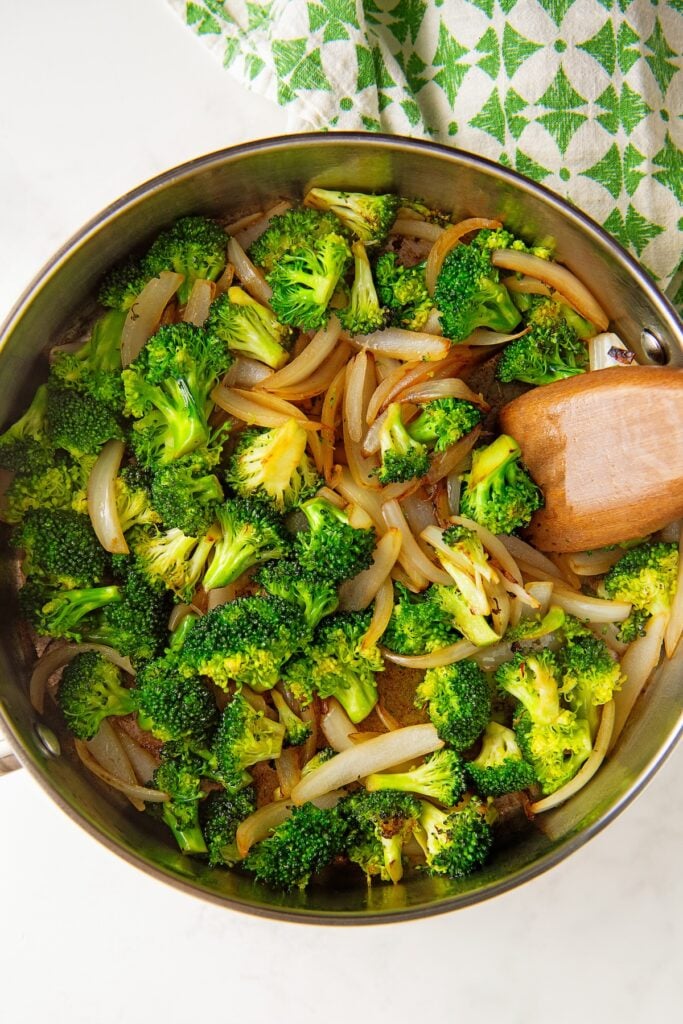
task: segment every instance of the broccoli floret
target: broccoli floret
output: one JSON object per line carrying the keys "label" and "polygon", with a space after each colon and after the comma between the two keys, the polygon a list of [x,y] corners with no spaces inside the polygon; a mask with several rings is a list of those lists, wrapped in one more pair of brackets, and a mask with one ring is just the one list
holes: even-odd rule
{"label": "broccoli floret", "polygon": [[511,792],[525,789],[534,784],[536,777],[532,765],[524,759],[516,739],[514,731],[492,720],[487,726],[483,736],[481,750],[477,758],[465,764],[465,769],[477,791],[484,796],[498,797]]}
{"label": "broccoli floret", "polygon": [[129,257],[110,271],[103,280],[98,296],[99,302],[104,306],[122,312],[127,312],[133,305],[147,283],[156,275],[154,271],[144,258]]}
{"label": "broccoli floret", "polygon": [[632,611],[627,618],[620,625],[617,636],[622,643],[629,644],[638,638],[645,635],[646,630],[645,628],[650,617],[649,613],[642,611]]}
{"label": "broccoli floret", "polygon": [[520,461],[521,451],[515,440],[507,435],[501,435],[489,446],[475,450],[473,454],[471,471],[463,476],[463,487],[460,504],[461,514],[474,520],[496,534],[508,534],[521,527],[528,525],[533,513],[543,506],[543,495]]}
{"label": "broccoli floret", "polygon": [[202,329],[186,322],[161,327],[143,348],[137,357],[123,373],[127,415],[135,418],[131,440],[139,461],[145,466],[154,467],[168,463],[222,438],[212,438],[208,418],[213,406],[210,394],[219,377],[229,365],[230,358],[220,340]]}
{"label": "broccoli floret", "polygon": [[26,575],[39,577],[49,584],[66,588],[88,587],[101,580],[106,574],[109,564],[109,557],[99,543],[87,516],[68,510],[38,508],[27,512],[21,525],[14,535],[14,545],[24,551],[23,571]]}
{"label": "broccoli floret", "polygon": [[120,599],[108,602],[97,616],[82,621],[79,627],[83,638],[93,642],[100,642],[113,647],[122,655],[130,657],[134,663],[155,657],[168,639],[167,625],[169,616],[168,593],[160,581],[150,579],[134,558],[130,559],[120,587]]}
{"label": "broccoli floret", "polygon": [[418,708],[427,705],[429,716],[440,738],[457,750],[462,750],[470,746],[483,731],[490,718],[491,710],[491,696],[486,677],[475,661],[463,660],[450,665],[428,669],[423,680],[416,689],[415,703]]}
{"label": "broccoli floret", "polygon": [[[36,445],[36,458],[31,457],[14,476],[4,495],[4,503],[0,513],[0,519],[11,524],[18,524],[30,509],[45,509],[71,510],[87,513],[86,489],[89,475],[96,456],[85,457],[79,461],[74,460],[64,451],[56,451]],[[29,441],[20,443],[28,446]]]}
{"label": "broccoli floret", "polygon": [[187,752],[178,753],[173,749],[172,755],[162,752],[163,762],[154,772],[152,781],[155,788],[168,794],[170,799],[162,804],[161,817],[171,830],[181,851],[188,854],[206,854],[208,850],[200,827],[199,814],[200,802],[204,795],[201,785],[203,763],[201,759]]}
{"label": "broccoli floret", "polygon": [[354,258],[354,276],[349,305],[338,314],[343,327],[352,334],[368,334],[382,329],[385,325],[387,317],[385,310],[381,307],[373,279],[372,272],[364,244],[359,241],[352,244],[352,251]]}
{"label": "broccoli floret", "polygon": [[318,188],[312,188],[305,198],[305,204],[316,209],[334,213],[346,228],[353,232],[360,240],[368,244],[381,242],[385,239],[396,218],[400,202],[398,196],[390,194],[376,195]]}
{"label": "broccoli floret", "polygon": [[116,479],[116,504],[122,531],[125,533],[135,527],[153,525],[160,523],[160,516],[151,503],[150,484],[148,474],[140,467],[136,465],[129,465],[122,468]]}
{"label": "broccoli floret", "polygon": [[199,537],[189,536],[177,529],[172,529],[165,532],[148,532],[136,531],[131,543],[137,562],[144,574],[151,583],[161,581],[180,598],[184,600],[189,598],[202,579],[210,553],[217,538],[216,532],[210,531]]}
{"label": "broccoli floret", "polygon": [[254,499],[235,498],[227,501],[216,509],[216,517],[221,534],[215,546],[213,558],[203,580],[204,587],[208,590],[225,586],[234,581],[249,568],[271,559],[279,558],[287,553],[290,543],[280,517],[264,503]]}
{"label": "broccoli floret", "polygon": [[197,535],[206,532],[215,519],[218,505],[223,499],[223,489],[216,475],[207,471],[205,460],[200,452],[195,452],[159,468],[153,475],[151,487],[151,501],[154,509],[167,528],[176,528],[189,535]]}
{"label": "broccoli floret", "polygon": [[383,657],[376,645],[362,646],[362,641],[370,622],[370,614],[365,612],[351,612],[332,615],[322,621],[315,633],[312,642],[305,646],[303,654],[288,662],[283,671],[283,677],[296,699],[306,705],[316,693],[322,698],[335,697],[344,708],[352,722],[357,723],[366,718],[378,700],[375,674],[384,669]]}
{"label": "broccoli floret", "polygon": [[559,652],[559,662],[562,673],[562,681],[561,692],[570,708],[579,717],[588,720],[592,739],[597,732],[598,720],[596,708],[609,702],[615,693],[621,686],[623,679],[618,659],[614,656],[604,642],[593,634],[589,634],[571,639]]}
{"label": "broccoli floret", "polygon": [[204,839],[208,850],[210,867],[221,865],[231,867],[242,859],[237,849],[236,840],[237,827],[255,810],[255,798],[252,789],[246,788],[231,795],[224,791],[213,791],[200,807],[200,817]]}
{"label": "broccoli floret", "polygon": [[110,405],[95,398],[88,394],[83,394],[71,388],[62,387],[52,379],[48,386],[47,417],[47,430],[50,442],[55,447],[64,449],[77,459],[96,452],[110,439],[123,439],[124,435],[118,418]]}
{"label": "broccoli floret", "polygon": [[576,717],[570,710],[562,710],[555,720],[549,723],[534,722],[526,709],[516,717],[514,723],[515,734],[524,757],[532,764],[539,784],[543,793],[549,795],[570,781],[591,754],[592,744],[588,720]]}
{"label": "broccoli floret", "polygon": [[302,614],[308,631],[312,633],[322,618],[333,613],[339,605],[339,598],[336,585],[328,580],[306,571],[294,558],[280,558],[264,565],[256,575],[256,581],[272,595],[296,606]]}
{"label": "broccoli floret", "polygon": [[163,658],[147,663],[138,673],[134,692],[140,727],[149,732],[162,741],[183,740],[193,744],[205,744],[214,731],[218,722],[218,713],[216,705],[207,687],[197,678],[179,675],[172,659]]}
{"label": "broccoli floret", "polygon": [[524,316],[525,322],[533,329],[539,328],[543,330],[564,322],[572,328],[578,338],[586,340],[594,336],[597,332],[595,327],[592,323],[581,316],[570,306],[556,298],[514,292],[513,300]]}
{"label": "broccoli floret", "polygon": [[324,747],[316,753],[313,757],[308,760],[301,770],[302,778],[315,770],[335,756],[337,752],[332,747]]}
{"label": "broccoli floret", "polygon": [[336,808],[322,810],[307,802],[304,806],[294,808],[291,815],[273,831],[272,835],[258,843],[250,852],[243,864],[260,881],[281,890],[305,889],[311,876],[317,874],[343,852],[347,834],[346,823]]}
{"label": "broccoli floret", "polygon": [[273,291],[271,305],[279,321],[307,330],[316,330],[326,322],[328,305],[351,259],[351,252],[344,238],[337,234],[329,234],[320,239],[303,243],[293,251],[283,255],[266,278]]}
{"label": "broccoli floret", "polygon": [[542,724],[550,724],[558,718],[561,709],[559,691],[560,681],[559,668],[556,657],[551,650],[545,649],[538,652],[517,653],[512,660],[503,664],[497,669],[495,677],[498,686],[521,703],[528,712],[534,722]]}
{"label": "broccoli floret", "polygon": [[612,599],[630,602],[633,607],[631,615],[621,629],[620,637],[633,639],[643,631],[649,618],[654,615],[668,612],[676,589],[678,569],[678,546],[674,543],[652,541],[630,548],[608,572],[604,578],[602,587],[606,596]]}
{"label": "broccoli floret", "polygon": [[270,310],[247,294],[241,287],[231,287],[226,294],[221,295],[212,303],[205,328],[223,341],[230,350],[260,361],[276,370],[282,367],[289,357],[288,350],[292,335],[291,328],[281,324]]}
{"label": "broccoli floret", "polygon": [[243,597],[214,609],[199,619],[187,635],[179,655],[182,671],[188,674],[201,674],[210,676],[220,687],[227,688],[231,680],[260,692],[271,689],[279,682],[283,664],[297,649],[302,634],[302,623],[290,605],[275,598]]}
{"label": "broccoli floret", "polygon": [[504,383],[516,380],[539,386],[586,372],[589,363],[588,350],[584,342],[578,338],[573,328],[562,319],[545,327],[535,326],[526,334],[508,343],[499,360],[496,373],[497,378]]}
{"label": "broccoli floret", "polygon": [[498,642],[500,638],[488,621],[485,615],[473,612],[468,601],[458,587],[451,587],[440,585],[433,585],[427,592],[426,599],[436,605],[443,616],[447,618],[453,628],[457,630],[467,639],[478,646],[484,646]]}
{"label": "broccoli floret", "polygon": [[426,801],[421,801],[421,811],[414,835],[425,853],[427,871],[433,875],[442,875],[455,879],[464,877],[484,864],[492,844],[492,831],[489,823],[486,805],[476,797],[467,797],[463,804],[446,813]]}
{"label": "broccoli floret", "polygon": [[30,580],[20,591],[20,602],[23,614],[34,626],[41,635],[67,638],[79,641],[90,638],[87,634],[88,617],[106,606],[121,601],[121,594],[118,587],[112,586],[60,589],[49,586],[39,581]]}
{"label": "broccoli floret", "polygon": [[247,769],[257,763],[278,758],[281,752],[285,735],[285,727],[279,722],[272,721],[261,711],[255,710],[241,693],[237,693],[223,712],[213,744],[213,751],[216,761],[216,774],[228,792],[236,792],[252,781]]}
{"label": "broccoli floret", "polygon": [[278,713],[279,720],[285,729],[285,746],[298,746],[302,744],[310,737],[312,730],[311,723],[303,721],[289,706],[283,697],[276,689],[271,692],[271,697]]}
{"label": "broccoli floret", "polygon": [[57,352],[51,370],[53,377],[68,387],[75,389],[120,410],[124,403],[120,346],[122,333],[127,314],[118,310],[112,310],[95,322],[90,337],[81,348],[74,352]]}
{"label": "broccoli floret", "polygon": [[201,216],[189,216],[180,219],[159,235],[151,247],[145,259],[145,265],[156,276],[165,270],[172,270],[185,276],[178,290],[178,300],[182,306],[186,303],[196,279],[214,281],[221,275],[226,263],[228,237],[217,222]]}
{"label": "broccoli floret", "polygon": [[463,597],[472,616],[491,614],[491,603],[483,581],[488,581],[494,584],[499,581],[499,576],[490,563],[488,554],[481,540],[475,531],[467,527],[454,525],[443,531],[440,540],[436,535],[431,541],[435,547],[442,566],[452,578]]}
{"label": "broccoli floret", "polygon": [[489,250],[477,246],[460,244],[449,252],[445,258],[438,276],[434,296],[435,302],[440,314],[440,321],[444,335],[455,342],[463,342],[478,326],[508,333],[516,327],[521,317],[506,288],[499,280],[499,272],[492,264]]}
{"label": "broccoli floret", "polygon": [[455,398],[443,398],[433,400],[425,405],[418,416],[408,424],[407,430],[411,437],[436,452],[442,452],[468,433],[482,421],[484,413],[479,407],[468,401]]}
{"label": "broccoli floret", "polygon": [[489,250],[504,249],[510,249],[530,253],[542,259],[550,259],[552,254],[550,248],[546,245],[528,245],[521,239],[505,228],[479,230],[473,239],[472,244],[481,248]]}
{"label": "broccoli floret", "polygon": [[248,428],[241,434],[230,463],[226,479],[241,497],[254,497],[271,503],[278,511],[283,512],[296,506],[309,497],[319,488],[321,481],[306,451],[307,436],[306,432],[293,417],[280,426],[269,430]]}
{"label": "broccoli floret", "polygon": [[340,222],[334,214],[321,212],[307,208],[295,208],[273,217],[265,231],[250,247],[249,254],[254,263],[268,273],[278,264],[282,256],[311,241],[320,239],[330,234],[339,234],[341,230]]}
{"label": "broccoli floret", "polygon": [[132,691],[123,686],[121,670],[97,651],[87,651],[77,655],[65,666],[57,692],[57,701],[69,729],[78,739],[85,740],[93,738],[98,732],[101,722],[107,717],[128,715],[134,711],[135,705]]}
{"label": "broccoli floret", "polygon": [[349,833],[347,848],[348,858],[363,869],[369,881],[377,874],[383,880],[398,883],[403,875],[403,847],[410,838],[421,811],[420,801],[407,793],[387,789],[381,792],[366,792],[362,790],[347,798],[340,806],[340,811],[348,823]]}
{"label": "broccoli floret", "polygon": [[365,784],[368,791],[392,790],[417,794],[450,807],[459,802],[465,791],[465,780],[463,763],[459,755],[453,750],[445,749],[435,752],[420,765],[406,772],[372,774],[366,778]]}
{"label": "broccoli floret", "polygon": [[375,266],[375,276],[379,301],[389,312],[393,323],[404,328],[417,331],[423,327],[434,305],[425,283],[425,261],[409,268],[401,265],[394,253],[383,253],[377,260]]}
{"label": "broccoli floret", "polygon": [[426,446],[412,437],[403,421],[399,402],[389,404],[380,432],[381,467],[378,472],[379,481],[383,484],[408,481],[425,475],[429,468],[429,454]]}
{"label": "broccoli floret", "polygon": [[295,544],[297,557],[303,568],[323,579],[337,583],[355,576],[371,565],[376,541],[375,530],[354,528],[350,525],[347,512],[323,498],[315,498],[300,505],[311,529],[297,533]]}
{"label": "broccoli floret", "polygon": [[544,616],[537,615],[532,617],[520,619],[516,626],[507,628],[504,637],[505,642],[513,644],[523,643],[537,640],[564,627],[567,621],[567,617],[564,611],[558,606],[552,605]]}
{"label": "broccoli floret", "polygon": [[23,415],[6,429],[0,437],[0,468],[12,471],[24,472],[30,467],[33,472],[44,471],[49,467],[51,460],[51,447],[48,441],[46,430],[46,420],[48,396],[47,385],[43,384],[38,387],[29,407]]}
{"label": "broccoli floret", "polygon": [[410,655],[429,653],[452,644],[459,638],[459,634],[454,630],[450,619],[435,601],[414,595],[400,583],[394,583],[395,600],[391,618],[382,639],[383,645],[393,652]]}

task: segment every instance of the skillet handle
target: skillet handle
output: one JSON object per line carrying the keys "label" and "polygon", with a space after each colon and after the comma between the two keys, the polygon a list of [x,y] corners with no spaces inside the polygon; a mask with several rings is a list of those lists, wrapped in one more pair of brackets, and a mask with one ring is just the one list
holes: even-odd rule
{"label": "skillet handle", "polygon": [[8,740],[0,728],[0,777],[22,767],[21,763],[16,757]]}

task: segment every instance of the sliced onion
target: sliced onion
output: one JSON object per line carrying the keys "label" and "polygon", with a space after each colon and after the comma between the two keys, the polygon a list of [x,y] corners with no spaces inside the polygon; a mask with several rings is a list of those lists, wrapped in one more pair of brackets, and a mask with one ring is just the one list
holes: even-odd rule
{"label": "sliced onion", "polygon": [[366,396],[368,389],[368,379],[373,368],[367,352],[363,350],[356,355],[348,364],[345,391],[344,415],[347,426],[349,436],[356,444],[361,441],[363,434],[364,415],[367,407]]}
{"label": "sliced onion", "polygon": [[456,516],[451,519],[454,524],[466,527],[476,533],[484,546],[494,560],[513,580],[521,585],[523,582],[522,575],[514,559],[502,540],[480,524],[464,516]]}
{"label": "sliced onion", "polygon": [[368,649],[377,643],[388,627],[393,610],[393,584],[389,576],[381,586],[378,591],[375,599],[371,621],[361,643],[361,649]]}
{"label": "sliced onion", "polygon": [[291,387],[310,377],[332,353],[336,346],[341,330],[341,325],[336,315],[332,314],[326,326],[316,333],[300,354],[284,367],[275,373],[259,386],[264,389],[270,391],[277,391],[283,388]]}
{"label": "sliced onion", "polygon": [[451,347],[451,342],[440,336],[394,327],[389,327],[371,334],[349,336],[354,344],[381,355],[406,361],[419,361],[435,362],[445,358]]}
{"label": "sliced onion", "polygon": [[232,236],[228,243],[228,259],[234,265],[236,273],[245,289],[252,297],[265,304],[269,304],[272,294],[272,290],[261,271],[252,263],[241,246]]}
{"label": "sliced onion", "polygon": [[224,376],[221,383],[226,387],[251,388],[261,383],[273,375],[273,370],[260,361],[241,356],[237,356],[230,368]]}
{"label": "sliced onion", "polygon": [[549,609],[553,594],[554,582],[540,581],[528,583],[526,588],[528,593],[538,602],[538,613],[542,619],[547,613]]}
{"label": "sliced onion", "polygon": [[611,333],[601,333],[588,340],[589,364],[590,371],[598,370],[618,366],[633,366],[638,365],[634,354],[624,344],[617,334]]}
{"label": "sliced onion", "polygon": [[223,587],[210,590],[207,595],[207,611],[210,611],[218,607],[234,601],[237,595],[237,587],[236,583],[232,583]]}
{"label": "sliced onion", "polygon": [[383,381],[386,377],[405,366],[401,361],[380,355],[376,355],[375,360],[375,364],[376,376],[379,382]]}
{"label": "sliced onion", "polygon": [[493,250],[491,260],[493,265],[538,279],[556,289],[564,299],[583,316],[604,332],[607,328],[609,319],[588,288],[570,271],[559,263],[543,259],[532,254],[510,249]]}
{"label": "sliced onion", "polygon": [[287,747],[282,750],[279,758],[276,759],[275,764],[281,794],[283,798],[287,799],[301,778],[301,771],[299,761],[299,753],[297,747]]}
{"label": "sliced onion", "polygon": [[324,396],[321,413],[322,431],[321,439],[323,444],[323,474],[328,485],[332,486],[333,482],[334,450],[336,426],[338,417],[343,405],[343,396],[347,371],[345,364],[337,371]]}
{"label": "sliced onion", "polygon": [[261,236],[267,228],[271,219],[284,213],[293,205],[289,200],[281,200],[264,213],[253,215],[237,229],[233,228],[229,233],[235,235],[239,243],[245,250],[249,248],[255,240]]}
{"label": "sliced onion", "polygon": [[624,553],[622,549],[616,548],[612,550],[601,550],[577,553],[573,553],[568,556],[568,562],[572,571],[579,577],[587,577],[605,574],[621,557]]}
{"label": "sliced onion", "polygon": [[389,233],[393,235],[422,239],[433,242],[436,242],[444,232],[445,229],[436,224],[417,219],[405,217],[399,217],[392,226]]}
{"label": "sliced onion", "polygon": [[211,395],[213,401],[224,411],[248,424],[271,428],[280,426],[289,420],[294,419],[306,430],[321,430],[321,424],[306,419],[304,413],[297,407],[278,398],[261,393],[234,388],[226,388],[222,385],[217,385]]}
{"label": "sliced onion", "polygon": [[[295,806],[291,799],[281,799],[267,804],[257,810],[241,822],[236,832],[236,843],[238,852],[241,858],[246,857],[252,847],[257,843],[267,838],[270,833],[290,817]],[[327,794],[314,802],[319,809],[330,809],[345,795],[342,791]]]}
{"label": "sliced onion", "polygon": [[508,334],[482,328],[475,329],[467,338],[465,342],[467,345],[477,347],[484,347],[504,344],[512,340],[519,338],[528,333],[529,329],[526,327],[515,333]]}
{"label": "sliced onion", "polygon": [[683,633],[683,530],[679,535],[679,556],[676,588],[673,599],[665,632],[664,639],[666,653],[669,658],[673,657],[674,653]]}
{"label": "sliced onion", "polygon": [[511,275],[502,282],[509,291],[525,294],[542,295],[547,297],[551,297],[551,291],[548,286],[536,279],[525,275],[521,277],[515,275]]}
{"label": "sliced onion", "polygon": [[[491,607],[492,626],[498,636],[502,637],[508,626],[510,619],[510,600],[506,591],[507,586],[518,586],[514,584],[509,584],[504,578],[494,583],[486,582],[485,587],[490,599]],[[538,603],[519,587],[519,589],[528,602],[533,602],[533,607],[538,607]]]}
{"label": "sliced onion", "polygon": [[668,613],[659,613],[652,616],[647,622],[644,635],[632,642],[621,660],[621,667],[625,680],[620,691],[615,696],[616,717],[610,745],[610,749],[614,748],[636,701],[659,661],[666,628]]}
{"label": "sliced onion", "polygon": [[589,782],[601,765],[607,753],[613,734],[615,722],[615,704],[613,700],[602,707],[600,723],[596,736],[592,753],[584,763],[572,780],[548,796],[530,805],[528,810],[533,814],[540,814],[557,806],[573,796]]}
{"label": "sliced onion", "polygon": [[363,440],[361,448],[361,453],[364,457],[368,457],[379,452],[381,447],[380,436],[389,411],[385,409],[374,421],[367,431]]}
{"label": "sliced onion", "polygon": [[552,552],[548,554],[550,560],[556,567],[560,574],[566,581],[570,589],[577,592],[581,586],[581,580],[571,568],[570,561],[570,554]]}
{"label": "sliced onion", "polygon": [[179,603],[173,607],[170,613],[167,626],[169,631],[174,632],[178,629],[187,615],[193,613],[193,606],[188,603]]}
{"label": "sliced onion", "polygon": [[483,671],[489,672],[493,672],[502,664],[512,659],[513,653],[511,645],[507,643],[501,643],[482,648],[477,648],[477,651],[470,657],[479,664]]}
{"label": "sliced onion", "polygon": [[245,215],[232,222],[225,227],[226,236],[238,235],[252,225],[263,218],[264,214],[262,210]]}
{"label": "sliced onion", "polygon": [[210,306],[215,294],[215,286],[212,282],[202,279],[197,279],[193,285],[183,315],[183,321],[199,327],[203,326],[208,316]]}
{"label": "sliced onion", "polygon": [[393,392],[398,393],[403,387],[402,380],[413,367],[409,367],[404,364],[400,364],[397,368],[393,369],[381,380],[370,399],[366,415],[366,421],[369,426],[373,424],[380,411],[385,405],[385,398]]}
{"label": "sliced onion", "polygon": [[[354,504],[347,507],[347,512],[349,523],[354,529],[371,529],[373,525],[371,518],[360,506]],[[334,492],[329,492],[335,494],[335,498],[343,503],[343,499]]]}
{"label": "sliced onion", "polygon": [[123,441],[112,439],[104,445],[89,475],[87,487],[87,503],[88,513],[95,533],[102,547],[109,552],[119,554],[129,554],[129,548],[122,530],[116,500],[116,479],[125,448]]}
{"label": "sliced onion", "polygon": [[335,698],[328,698],[325,703],[327,708],[321,718],[321,728],[327,742],[335,751],[339,752],[353,747],[353,742],[350,738],[351,734],[355,732],[356,727],[351,721],[343,708]]}
{"label": "sliced onion", "polygon": [[380,485],[377,478],[377,471],[379,467],[379,459],[375,456],[365,458],[362,454],[361,445],[350,437],[348,418],[344,414],[343,421],[343,428],[344,450],[351,475],[356,484],[363,489],[371,491],[380,491]]}
{"label": "sliced onion", "polygon": [[[139,785],[132,767],[118,736],[106,718],[101,724],[96,736],[85,742],[76,739],[75,744],[78,755],[85,765],[95,774],[114,788],[125,793],[137,810],[144,811],[144,802],[149,792],[158,793],[154,790],[148,790]],[[95,766],[101,770],[95,771]]]}
{"label": "sliced onion", "polygon": [[384,534],[388,528],[382,514],[382,499],[378,489],[369,489],[357,483],[348,467],[343,467],[335,488],[340,492],[347,502],[359,505],[368,515],[379,533]]}
{"label": "sliced onion", "polygon": [[[556,565],[540,552],[518,537],[505,535],[499,535],[498,540],[501,545],[509,554],[512,559],[523,562],[540,570],[552,579],[562,580],[561,574]],[[518,582],[523,582],[520,574],[515,576]]]}
{"label": "sliced onion", "polygon": [[405,517],[414,536],[419,539],[422,532],[426,527],[438,525],[432,501],[426,497],[424,490],[419,491],[406,497],[401,503]]}
{"label": "sliced onion", "polygon": [[439,739],[436,729],[430,723],[405,727],[378,737],[343,751],[305,776],[292,793],[292,799],[298,805],[361,779],[374,772],[384,771],[404,762],[423,756],[443,747],[443,741]]}
{"label": "sliced onion", "polygon": [[387,732],[392,732],[402,728],[401,724],[383,705],[380,700],[376,705],[375,709],[377,716]]}
{"label": "sliced onion", "polygon": [[373,565],[342,584],[339,589],[340,607],[341,611],[360,611],[368,607],[388,578],[401,550],[402,537],[399,529],[389,529],[380,539],[373,553]]}
{"label": "sliced onion", "polygon": [[401,539],[401,549],[399,560],[404,569],[415,579],[422,577],[431,582],[447,586],[451,584],[451,578],[444,570],[434,564],[423,552],[412,533],[399,504],[395,499],[384,503],[382,507],[382,514],[388,527],[394,527],[400,531]]}
{"label": "sliced onion", "polygon": [[457,515],[459,511],[462,486],[462,472],[458,467],[448,473],[446,480],[446,494],[448,506],[448,511],[450,515]]}
{"label": "sliced onion", "polygon": [[464,639],[445,647],[424,655],[403,655],[392,652],[387,649],[383,649],[383,654],[385,658],[394,663],[407,668],[426,669],[445,666],[471,657],[478,652],[481,652],[482,648]]}
{"label": "sliced onion", "polygon": [[443,331],[439,312],[436,308],[432,308],[425,322],[422,327],[425,332],[436,335],[442,335]]}
{"label": "sliced onion", "polygon": [[[469,559],[459,551],[450,547],[443,539],[443,531],[436,526],[431,525],[423,529],[420,535],[437,553],[439,560],[449,574],[454,575],[449,569],[455,570],[455,578],[463,572],[473,576],[474,570]],[[487,561],[486,565],[478,565],[476,571],[478,575],[489,581],[497,582],[499,577],[491,563]],[[489,614],[489,609],[472,609],[481,614]]]}
{"label": "sliced onion", "polygon": [[320,395],[330,387],[337,375],[340,369],[344,369],[351,353],[351,348],[349,344],[339,340],[332,354],[314,373],[299,384],[291,387],[278,389],[278,396],[291,401],[303,401]]}
{"label": "sliced onion", "polygon": [[128,312],[122,332],[121,341],[121,362],[124,369],[134,360],[157,328],[165,308],[180,286],[184,279],[183,275],[168,271],[162,271],[159,276],[151,279],[145,286]]}
{"label": "sliced onion", "polygon": [[223,272],[222,273],[215,283],[215,295],[221,295],[226,293],[233,284],[235,273],[234,265],[228,261]]}
{"label": "sliced onion", "polygon": [[574,592],[562,585],[556,583],[553,594],[553,602],[570,614],[593,623],[621,622],[628,618],[632,607],[629,602],[604,600],[600,598],[591,597]]}
{"label": "sliced onion", "polygon": [[429,470],[425,478],[427,484],[434,484],[455,471],[462,472],[465,468],[467,460],[481,433],[481,428],[478,424],[467,434],[445,450],[432,458]]}
{"label": "sliced onion", "polygon": [[300,713],[302,720],[311,726],[310,734],[304,743],[301,749],[301,762],[303,766],[315,755],[318,745],[318,713],[319,701],[316,698],[310,705],[302,709]]}
{"label": "sliced onion", "polygon": [[65,644],[49,647],[36,662],[29,683],[29,697],[32,705],[39,714],[44,714],[44,699],[47,682],[52,674],[67,664],[80,653],[93,650],[97,651],[110,661],[131,675],[135,675],[135,671],[128,657],[123,657],[112,648],[104,645],[91,643],[80,643],[71,645]]}
{"label": "sliced onion", "polygon": [[118,738],[131,765],[138,783],[145,786],[152,781],[153,774],[159,764],[159,759],[153,756],[150,751],[142,747],[127,733],[122,729],[116,729]]}
{"label": "sliced onion", "polygon": [[432,248],[427,258],[425,273],[426,284],[430,295],[434,294],[437,278],[444,260],[450,251],[460,242],[461,238],[469,233],[483,229],[497,229],[502,227],[501,221],[483,218],[468,218],[450,227],[442,233]]}
{"label": "sliced onion", "polygon": [[458,378],[449,377],[427,381],[416,385],[402,392],[400,398],[400,402],[407,402],[424,403],[443,398],[454,398],[464,400],[479,406],[487,412],[491,406],[484,400],[483,396],[472,391],[464,381]]}

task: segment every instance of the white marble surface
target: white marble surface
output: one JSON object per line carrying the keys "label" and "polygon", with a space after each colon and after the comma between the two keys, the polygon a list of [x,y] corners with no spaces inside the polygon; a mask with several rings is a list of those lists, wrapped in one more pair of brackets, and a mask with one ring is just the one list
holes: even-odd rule
{"label": "white marble surface", "polygon": [[[394,1021],[494,1019],[506,1024],[640,1022],[674,1017],[679,1003],[682,895],[680,790],[683,784],[683,759],[678,751],[642,795],[609,829],[563,864],[527,886],[481,906],[430,921],[368,929],[319,929],[266,922],[220,910],[167,888],[118,860],[61,814],[24,772],[0,780],[0,1016],[10,1024],[138,1022],[156,1013],[169,1024],[210,1019],[260,1024],[264,1021]],[[50,253],[89,217],[128,188],[182,160],[229,144],[285,131],[284,114],[236,87],[159,0],[92,3],[85,0],[33,0],[31,4],[4,3],[0,50],[0,230],[3,256],[0,278],[0,320]]]}

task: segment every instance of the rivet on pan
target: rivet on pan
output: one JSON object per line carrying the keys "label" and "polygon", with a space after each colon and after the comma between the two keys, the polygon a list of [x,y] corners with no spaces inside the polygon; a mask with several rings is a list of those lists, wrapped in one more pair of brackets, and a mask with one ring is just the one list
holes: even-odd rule
{"label": "rivet on pan", "polygon": [[61,746],[58,738],[50,728],[42,723],[37,723],[34,728],[36,736],[40,744],[47,754],[57,757],[61,755]]}
{"label": "rivet on pan", "polygon": [[662,342],[652,330],[646,328],[641,331],[641,344],[643,352],[650,362],[660,365],[665,365],[669,360],[668,353]]}

